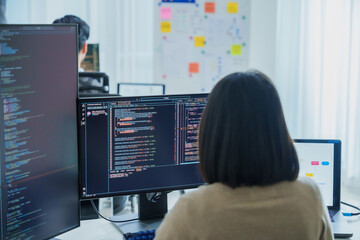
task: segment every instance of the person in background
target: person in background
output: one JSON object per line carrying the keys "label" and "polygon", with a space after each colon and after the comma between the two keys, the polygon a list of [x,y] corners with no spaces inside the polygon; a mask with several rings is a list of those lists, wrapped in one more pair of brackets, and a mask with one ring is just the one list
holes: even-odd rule
{"label": "person in background", "polygon": [[[85,59],[87,52],[88,47],[87,42],[89,38],[90,34],[90,28],[88,24],[83,20],[79,17],[72,15],[65,15],[64,17],[53,20],[53,24],[78,24],[78,68],[80,72],[85,71],[81,67],[81,62]],[[113,210],[114,214],[119,213],[124,209],[126,205],[127,197],[123,196],[120,197],[113,197]],[[84,78],[79,78],[79,88],[82,86],[87,86],[92,84],[92,79]]]}
{"label": "person in background", "polygon": [[53,24],[77,24],[78,26],[78,65],[79,71],[84,71],[81,67],[81,63],[85,58],[87,51],[87,41],[89,38],[90,32],[90,28],[88,24],[85,21],[78,17],[73,15],[65,15],[64,17],[60,18],[57,19],[53,21]]}
{"label": "person in background", "polygon": [[0,24],[6,24],[6,19],[5,15],[6,9],[6,0],[0,0]]}
{"label": "person in background", "polygon": [[208,98],[208,102],[201,119],[199,133],[199,145],[200,169],[204,179],[208,184],[201,187],[197,190],[182,196],[171,211],[166,215],[156,234],[155,239],[255,239],[259,240],[280,239],[324,239],[334,239],[327,209],[324,204],[317,184],[309,178],[298,178],[299,164],[296,151],[288,132],[278,94],[270,79],[258,70],[230,74],[217,83]]}

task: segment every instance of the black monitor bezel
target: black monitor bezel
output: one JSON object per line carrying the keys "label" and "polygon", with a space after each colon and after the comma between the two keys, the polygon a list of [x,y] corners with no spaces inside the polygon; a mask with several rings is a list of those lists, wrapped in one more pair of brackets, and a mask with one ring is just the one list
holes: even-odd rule
{"label": "black monitor bezel", "polygon": [[328,207],[329,210],[340,210],[340,206],[341,184],[341,140],[335,139],[294,139],[294,142],[303,143],[329,143],[334,144],[334,167],[333,172],[334,176],[333,195],[333,205]]}
{"label": "black monitor bezel", "polygon": [[[166,89],[165,84],[155,83],[134,83],[122,82],[117,84],[117,92],[120,96],[120,89],[121,85],[135,85],[142,86],[140,85],[147,86],[162,86],[163,88],[163,93],[161,94],[165,95],[165,91]],[[153,96],[155,96],[154,94]]]}
{"label": "black monitor bezel", "polygon": [[[79,134],[79,175],[80,183],[79,188],[80,200],[98,199],[105,197],[112,197],[128,195],[145,193],[156,192],[166,192],[178,190],[189,189],[198,187],[205,184],[205,182],[174,187],[157,188],[147,189],[143,190],[137,189],[133,191],[125,191],[117,193],[112,193],[104,194],[93,196],[83,196],[82,193],[82,177],[81,179],[82,173],[82,156],[80,156],[82,149],[82,145],[80,142],[80,127],[78,128]],[[169,97],[182,97],[192,95],[190,96],[208,97],[209,93],[194,93],[190,94],[185,94],[163,95],[159,95],[137,96],[116,96],[102,97],[80,98],[77,99],[78,111],[79,117],[81,114],[81,104],[91,102],[116,101],[128,101],[141,98],[161,98],[161,99]]]}
{"label": "black monitor bezel", "polygon": [[[66,27],[75,27],[75,32],[76,50],[78,47],[78,24],[60,23],[58,24],[0,24],[0,28],[5,27],[10,27],[8,28],[15,27],[20,27],[18,28],[25,27],[49,27],[49,31],[51,28]],[[75,225],[62,231],[46,237],[43,239],[51,239],[55,237],[70,231],[76,228],[80,227],[80,210],[81,212],[80,203],[80,194],[78,197],[79,201],[78,202],[78,212],[73,214],[77,214],[78,220],[78,224]],[[77,87],[77,98],[78,96],[78,78],[79,72],[78,68],[76,68],[77,74],[76,89]],[[79,141],[79,137],[78,133],[79,131],[78,129],[77,131],[77,142]],[[76,64],[78,61],[78,55],[76,51]],[[77,185],[80,186],[79,176]],[[79,162],[79,151],[77,151],[78,153],[78,164]],[[78,165],[78,170],[80,166],[81,165]],[[1,234],[0,237],[2,237]],[[78,118],[77,121],[79,120]]]}

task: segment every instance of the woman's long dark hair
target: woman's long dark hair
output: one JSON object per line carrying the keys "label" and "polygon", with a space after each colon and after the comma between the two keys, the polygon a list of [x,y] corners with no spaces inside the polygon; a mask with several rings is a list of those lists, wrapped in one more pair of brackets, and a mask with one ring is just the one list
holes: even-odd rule
{"label": "woman's long dark hair", "polygon": [[232,187],[257,185],[264,186],[287,180],[291,181],[297,179],[299,167],[296,151],[288,132],[278,94],[270,79],[264,74],[258,71],[250,71],[230,74],[217,83],[209,96],[207,104],[201,119],[199,135],[199,145],[200,167],[204,180],[209,183],[221,182]]}

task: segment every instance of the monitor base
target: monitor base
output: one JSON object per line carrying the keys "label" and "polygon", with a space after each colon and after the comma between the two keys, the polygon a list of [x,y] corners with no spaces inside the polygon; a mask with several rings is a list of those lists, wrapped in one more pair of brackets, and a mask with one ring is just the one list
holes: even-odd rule
{"label": "monitor base", "polygon": [[168,208],[167,196],[167,192],[158,192],[156,193],[143,193],[139,194],[138,212],[134,214],[123,215],[119,215],[111,217],[110,220],[115,221],[125,221],[131,219],[139,219],[133,221],[121,223],[112,222],[123,234],[131,232],[132,233],[141,231],[152,230],[156,230],[159,226],[164,216],[167,212]]}
{"label": "monitor base", "polygon": [[[91,205],[90,200],[83,200],[85,201],[80,201],[81,211],[80,220],[86,220],[97,219],[99,218],[98,214],[94,211],[92,204]],[[96,200],[93,200],[96,207],[99,209],[99,199],[94,199]]]}

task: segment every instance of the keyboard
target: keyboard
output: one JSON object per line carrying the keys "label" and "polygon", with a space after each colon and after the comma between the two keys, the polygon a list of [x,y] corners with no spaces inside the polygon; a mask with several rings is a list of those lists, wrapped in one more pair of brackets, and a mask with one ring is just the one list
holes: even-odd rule
{"label": "keyboard", "polygon": [[155,235],[155,229],[153,230],[149,230],[136,232],[123,234],[124,239],[127,240],[149,240],[154,239]]}

